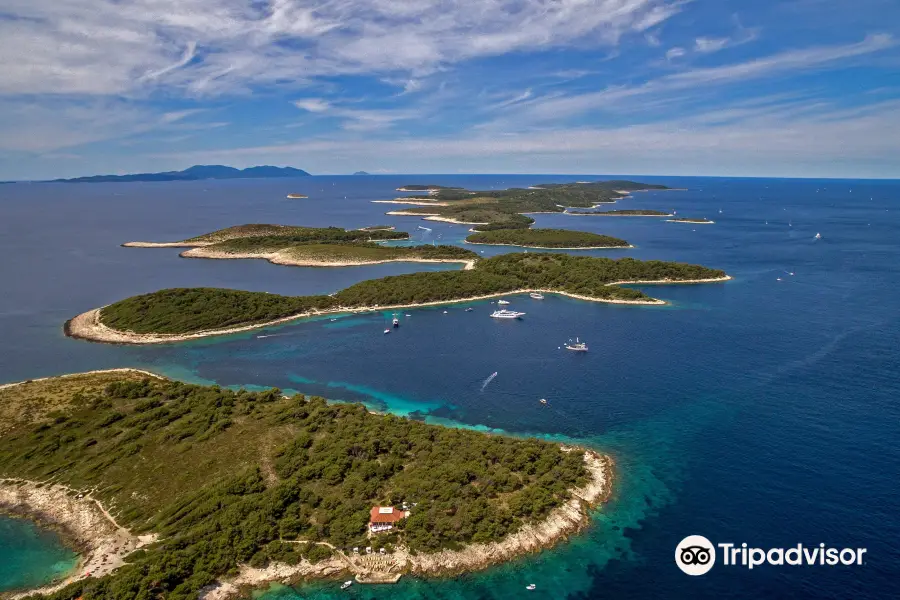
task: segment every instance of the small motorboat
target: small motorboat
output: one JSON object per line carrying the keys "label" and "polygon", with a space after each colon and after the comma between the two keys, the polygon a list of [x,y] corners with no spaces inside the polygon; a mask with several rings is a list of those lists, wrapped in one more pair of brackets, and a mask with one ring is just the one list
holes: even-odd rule
{"label": "small motorboat", "polygon": [[392,320],[392,325],[394,328],[398,328],[400,324],[398,317],[394,316]]}
{"label": "small motorboat", "polygon": [[820,233],[816,233],[816,235],[814,237],[815,240],[818,240],[822,238],[821,234]]}
{"label": "small motorboat", "polygon": [[384,334],[388,334],[392,331],[388,328],[384,330]]}
{"label": "small motorboat", "polygon": [[542,404],[547,406],[548,402],[546,399],[543,398],[538,401]]}
{"label": "small motorboat", "polygon": [[529,294],[532,299],[540,300],[544,300],[544,296],[540,293],[536,292],[533,292]]}
{"label": "small motorboat", "polygon": [[588,347],[586,343],[581,341],[576,337],[574,341],[570,340],[565,345],[566,349],[569,350],[579,352],[588,352]]}
{"label": "small motorboat", "polygon": [[530,584],[526,586],[526,589],[530,591],[537,589],[535,584]]}
{"label": "small motorboat", "polygon": [[445,310],[444,309],[443,314],[448,314],[448,312],[449,311]]}
{"label": "small motorboat", "polygon": [[342,584],[340,588],[341,590],[345,590],[352,586],[353,582],[352,580],[347,580]]}
{"label": "small motorboat", "polygon": [[503,305],[507,305],[511,303],[510,302],[506,300],[502,299],[497,301],[497,304]]}
{"label": "small motorboat", "polygon": [[473,308],[469,307],[465,309],[465,312],[472,312],[473,310]]}

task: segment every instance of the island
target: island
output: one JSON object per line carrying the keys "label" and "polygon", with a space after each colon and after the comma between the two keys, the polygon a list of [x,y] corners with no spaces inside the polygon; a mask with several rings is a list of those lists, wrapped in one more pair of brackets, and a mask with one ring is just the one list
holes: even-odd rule
{"label": "island", "polygon": [[309,197],[306,195],[301,194],[297,193],[289,193],[291,194],[287,194],[286,198],[289,199],[304,199]]}
{"label": "island", "polygon": [[667,219],[667,222],[683,223],[696,224],[714,224],[715,222],[711,220],[704,218],[674,218],[672,219]]}
{"label": "island", "polygon": [[396,191],[407,192],[426,191],[435,193],[446,190],[461,190],[464,188],[452,187],[430,184],[426,185],[418,184],[409,184],[396,188]]}
{"label": "island", "polygon": [[623,210],[597,211],[591,211],[569,210],[564,213],[568,215],[585,216],[607,216],[630,217],[670,217],[674,214],[656,210],[636,209],[625,209]]}
{"label": "island", "polygon": [[136,296],[81,314],[64,323],[64,333],[71,337],[97,342],[125,344],[150,344],[178,342],[211,336],[236,333],[289,322],[297,319],[327,314],[395,309],[473,301],[511,294],[538,292],[563,295],[587,301],[640,305],[664,305],[664,301],[648,296],[626,284],[668,284],[722,282],[731,279],[724,271],[691,264],[660,261],[641,261],[629,258],[613,259],[555,253],[512,253],[474,261],[471,269],[413,273],[364,281],[329,295],[291,296],[215,288],[173,288]]}
{"label": "island", "polygon": [[134,182],[189,181],[213,179],[283,178],[310,177],[308,172],[291,167],[259,166],[242,169],[220,165],[195,165],[184,170],[153,173],[145,173],[121,175],[100,175],[80,177],[68,179],[56,179],[51,182],[64,183]]}
{"label": "island", "polygon": [[498,229],[473,233],[464,240],[468,243],[473,244],[502,245],[530,248],[570,249],[623,248],[633,248],[627,241],[613,237],[594,233],[559,229],[539,228],[537,229]]}
{"label": "island", "polygon": [[359,228],[360,231],[377,231],[382,230],[387,231],[391,231],[395,230],[395,226],[391,225],[374,225],[372,226],[368,226]]}
{"label": "island", "polygon": [[391,415],[373,414],[360,404],[330,403],[321,397],[285,396],[280,390],[250,391],[191,385],[128,369],[25,382],[0,387],[0,405],[10,420],[0,450],[0,508],[60,529],[81,554],[82,564],[68,579],[40,590],[52,600],[148,598],[175,600],[222,599],[243,594],[273,581],[354,577],[359,583],[393,583],[403,575],[438,576],[475,570],[553,545],[588,525],[591,510],[610,495],[613,474],[611,458],[587,448],[432,425]]}
{"label": "island", "polygon": [[421,203],[422,206],[389,212],[389,215],[420,216],[428,220],[475,225],[474,229],[478,231],[505,229],[526,229],[535,221],[527,214],[544,213],[564,213],[569,208],[593,209],[604,204],[611,204],[635,191],[642,190],[668,190],[665,186],[618,180],[608,181],[584,182],[534,185],[528,188],[512,188],[504,190],[472,191],[460,188],[445,188],[438,186],[404,186],[401,191],[416,191],[420,188],[428,190],[428,196],[413,196],[388,202]]}
{"label": "island", "polygon": [[367,176],[371,174],[365,171],[358,171],[353,173],[354,176]]}
{"label": "island", "polygon": [[264,259],[274,264],[291,266],[336,267],[368,265],[388,262],[461,263],[467,269],[473,268],[477,255],[473,252],[457,246],[445,245],[386,246],[376,242],[409,239],[409,233],[394,231],[393,226],[377,226],[348,230],[336,227],[318,228],[291,226],[252,224],[231,227],[178,242],[130,242],[122,245],[129,247],[190,247],[179,255],[185,258],[220,259]]}

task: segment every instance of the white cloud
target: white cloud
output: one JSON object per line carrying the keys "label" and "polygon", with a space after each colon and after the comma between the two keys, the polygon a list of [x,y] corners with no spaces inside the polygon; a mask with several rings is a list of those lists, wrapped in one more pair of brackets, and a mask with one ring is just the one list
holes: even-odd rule
{"label": "white cloud", "polygon": [[719,51],[728,46],[730,42],[730,38],[721,38],[699,37],[695,39],[694,47],[694,51],[701,53],[711,53]]}
{"label": "white cloud", "polygon": [[327,111],[330,107],[330,103],[320,98],[309,98],[301,100],[294,101],[294,105],[299,108],[311,112],[318,113]]}
{"label": "white cloud", "polygon": [[[559,121],[600,109],[612,110],[621,109],[633,110],[648,107],[647,97],[657,96],[661,102],[676,103],[682,95],[693,97],[698,86],[708,86],[747,82],[756,79],[825,68],[833,64],[842,64],[847,60],[881,51],[896,45],[894,38],[886,34],[870,35],[858,43],[833,46],[822,46],[799,50],[792,50],[749,61],[710,68],[696,68],[659,77],[638,85],[626,86],[611,86],[603,90],[581,94],[563,95],[557,93],[531,99],[518,105],[520,111],[519,115],[505,117],[526,124]],[[637,96],[643,98],[639,104],[634,101]]]}
{"label": "white cloud", "polygon": [[159,87],[195,95],[240,94],[257,86],[290,85],[323,75],[356,74],[424,73],[471,58],[581,43],[593,46],[613,45],[628,31],[642,31],[678,12],[678,0],[540,0],[512,3],[508,0],[273,0],[263,2],[243,0],[37,0],[5,0],[0,25],[0,94],[57,94],[142,95]]}
{"label": "white cloud", "polygon": [[679,47],[673,47],[667,51],[665,56],[667,60],[672,60],[683,56],[687,53],[683,48]]}
{"label": "white cloud", "polygon": [[303,165],[321,172],[329,170],[327,163],[315,164],[318,158],[339,155],[345,160],[370,160],[374,156],[397,172],[414,172],[433,164],[444,165],[443,172],[466,160],[467,172],[529,171],[551,169],[557,172],[642,172],[690,174],[796,175],[797,157],[803,157],[807,175],[858,176],[875,173],[866,170],[866,162],[876,165],[900,152],[900,101],[896,100],[854,111],[833,108],[810,115],[791,106],[781,111],[751,111],[725,119],[719,110],[687,118],[638,125],[609,128],[583,128],[524,132],[501,135],[466,132],[453,137],[385,139],[362,138],[332,139],[306,139],[295,144],[241,148],[177,155],[185,163],[202,158],[247,165],[262,162],[303,161]]}

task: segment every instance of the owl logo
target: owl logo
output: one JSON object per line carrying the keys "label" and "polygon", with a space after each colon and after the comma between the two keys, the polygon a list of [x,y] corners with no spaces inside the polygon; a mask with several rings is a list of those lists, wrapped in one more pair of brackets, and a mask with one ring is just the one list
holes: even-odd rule
{"label": "owl logo", "polygon": [[715,564],[715,552],[714,545],[707,538],[697,535],[692,535],[685,538],[677,545],[675,555],[675,561],[678,567],[685,573],[692,576],[702,575],[708,572]]}

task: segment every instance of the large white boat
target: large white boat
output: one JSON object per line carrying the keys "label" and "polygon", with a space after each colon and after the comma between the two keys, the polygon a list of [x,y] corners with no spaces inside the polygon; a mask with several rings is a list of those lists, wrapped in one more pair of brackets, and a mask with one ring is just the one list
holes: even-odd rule
{"label": "large white boat", "polygon": [[499,310],[495,311],[489,315],[493,318],[504,319],[519,319],[527,313],[503,309]]}
{"label": "large white boat", "polygon": [[544,298],[544,297],[541,293],[537,292],[533,292],[529,294],[532,299],[541,300],[545,299]]}
{"label": "large white boat", "polygon": [[496,303],[499,305],[507,305],[511,303],[507,300],[501,299]]}
{"label": "large white boat", "polygon": [[570,340],[566,343],[566,349],[568,350],[580,352],[588,352],[588,347],[586,343],[581,341],[576,337],[574,341]]}

